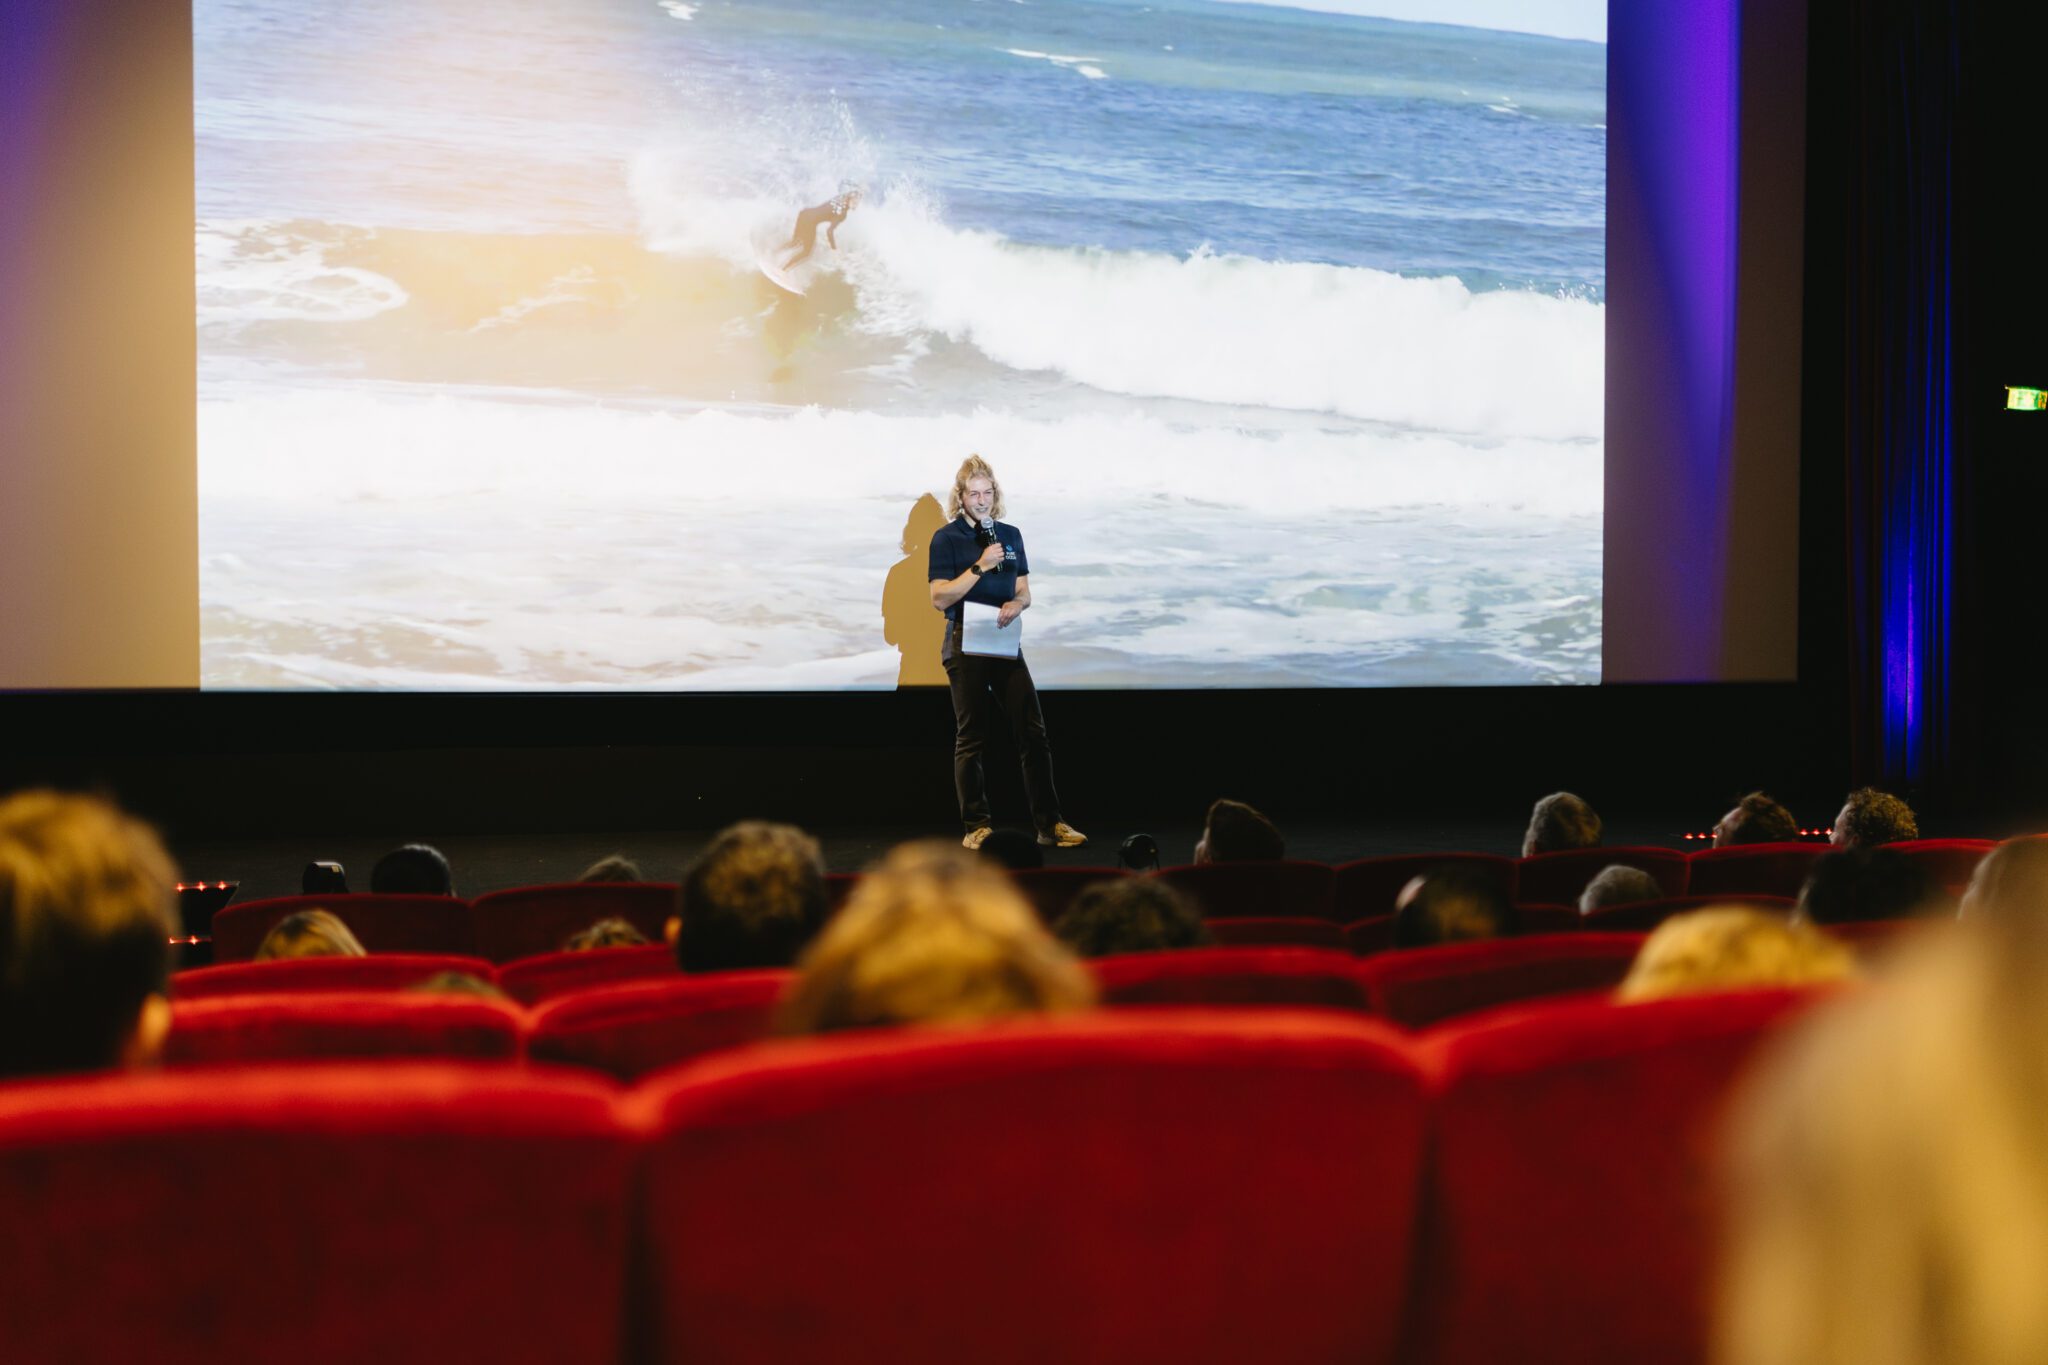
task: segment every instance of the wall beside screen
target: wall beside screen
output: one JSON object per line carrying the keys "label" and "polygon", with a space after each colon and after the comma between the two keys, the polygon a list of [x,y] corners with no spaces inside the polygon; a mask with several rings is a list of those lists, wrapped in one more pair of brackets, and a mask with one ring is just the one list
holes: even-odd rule
{"label": "wall beside screen", "polygon": [[[1675,5],[1619,7],[1610,34],[1602,673],[1607,682],[1790,682],[1798,667],[1801,228],[1803,191],[1804,13],[1738,0],[1687,0]],[[200,682],[196,467],[190,20],[88,0],[7,32],[8,88],[4,351],[6,473],[0,517],[7,557],[0,598],[13,637],[0,657],[0,687],[11,689],[191,688]],[[923,754],[944,700],[927,693],[827,696],[506,696],[484,706],[465,696],[220,695],[132,698],[115,714],[90,695],[45,699],[69,717],[96,716],[108,745],[164,734],[166,717],[200,717],[201,731],[174,720],[170,729],[240,752],[305,752],[359,743],[399,748],[606,744],[824,746],[863,746]],[[1785,699],[1734,686],[1628,701],[1629,689],[1365,688],[1277,692],[1257,680],[1238,692],[1072,692],[1057,701],[1053,720],[1076,738],[1105,740],[1160,722],[1242,735],[1270,735],[1279,715],[1355,746],[1361,735],[1408,732],[1408,753],[1426,751],[1415,718],[1477,716],[1527,734],[1641,707],[1678,714],[1730,707],[1776,712]],[[1247,781],[1274,777],[1248,757]]]}

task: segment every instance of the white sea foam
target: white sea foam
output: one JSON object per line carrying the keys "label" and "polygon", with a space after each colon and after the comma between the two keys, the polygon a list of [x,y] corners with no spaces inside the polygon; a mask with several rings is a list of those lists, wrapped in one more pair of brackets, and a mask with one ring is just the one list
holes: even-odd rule
{"label": "white sea foam", "polygon": [[379,274],[359,268],[328,265],[328,245],[300,236],[286,223],[258,220],[216,220],[199,223],[195,236],[197,320],[201,325],[296,320],[327,322],[362,321],[405,304],[410,296],[399,284]]}
{"label": "white sea foam", "polygon": [[863,325],[887,332],[934,331],[973,345],[998,362],[1021,370],[1054,370],[1106,392],[1316,411],[1443,431],[1550,438],[1598,438],[1604,423],[1604,309],[1600,304],[1521,291],[1472,292],[1454,278],[1413,278],[1365,268],[1269,261],[1197,250],[1186,256],[1030,246],[988,232],[952,228],[913,193],[893,193],[849,223],[846,272],[862,290]]}
{"label": "white sea foam", "polygon": [[1096,64],[1100,59],[1096,57],[1056,54],[1027,49],[1006,48],[1001,50],[1007,54],[1030,60],[1042,60],[1059,67],[1074,70],[1085,77],[1096,80],[1105,79],[1107,73]]}
{"label": "white sea foam", "polygon": [[702,6],[698,4],[686,3],[686,0],[660,0],[660,8],[678,20],[687,21],[692,19]]}

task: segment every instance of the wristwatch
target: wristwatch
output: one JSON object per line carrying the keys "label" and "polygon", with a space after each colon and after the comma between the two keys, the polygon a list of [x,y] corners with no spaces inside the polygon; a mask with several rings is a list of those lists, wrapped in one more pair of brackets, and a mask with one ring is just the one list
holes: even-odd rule
{"label": "wristwatch", "polygon": [[978,562],[969,566],[969,571],[977,577],[984,576],[984,571]]}

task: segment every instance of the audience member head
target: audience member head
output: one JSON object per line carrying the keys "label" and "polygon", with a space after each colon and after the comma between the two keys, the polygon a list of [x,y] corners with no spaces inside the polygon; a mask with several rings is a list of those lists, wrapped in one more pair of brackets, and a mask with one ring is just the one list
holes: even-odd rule
{"label": "audience member head", "polygon": [[1522,856],[1573,849],[1598,847],[1601,842],[1602,821],[1590,805],[1581,798],[1569,792],[1560,791],[1539,799],[1535,804],[1522,846]]}
{"label": "audience member head", "polygon": [[986,860],[1012,871],[1034,869],[1044,867],[1044,853],[1034,834],[1014,828],[996,828],[984,838],[978,850],[979,855]]}
{"label": "audience member head", "polygon": [[1881,847],[1857,848],[1828,853],[1815,860],[1801,889],[1795,918],[1823,925],[1904,918],[1947,911],[1943,890],[1919,863],[1895,851]]}
{"label": "audience member head", "polygon": [[1919,835],[1915,815],[1906,802],[1897,797],[1865,786],[1850,793],[1831,828],[1829,841],[1838,848],[1868,848],[1888,843],[1918,839]]}
{"label": "audience member head", "polygon": [[325,909],[312,909],[290,915],[273,926],[255,951],[253,960],[258,961],[334,956],[345,957],[366,957],[366,950],[344,922]]}
{"label": "audience member head", "polygon": [[563,944],[563,951],[584,951],[609,948],[643,946],[651,941],[637,928],[628,921],[618,916],[599,920],[570,936]]}
{"label": "audience member head", "polygon": [[159,1052],[171,1018],[165,991],[170,960],[169,938],[178,931],[174,904],[176,872],[157,835],[147,826],[102,799],[35,790],[0,799],[0,1076],[44,1074],[149,1064]]}
{"label": "audience member head", "polygon": [[684,875],[678,893],[679,915],[668,925],[680,968],[687,973],[789,966],[826,920],[827,900],[822,854],[815,839],[793,826],[749,820],[723,829]]}
{"label": "audience member head", "polygon": [[1609,906],[1638,903],[1662,899],[1665,893],[1660,883],[1648,872],[1633,866],[1614,864],[1604,868],[1587,884],[1578,901],[1578,909],[1582,915]]}
{"label": "audience member head", "polygon": [[1206,946],[1212,941],[1199,913],[1169,884],[1154,878],[1129,876],[1106,879],[1083,888],[1053,926],[1054,935],[1085,959],[1124,953]]}
{"label": "audience member head", "polygon": [[1195,847],[1193,861],[1198,864],[1249,861],[1274,861],[1285,858],[1285,842],[1277,827],[1261,812],[1246,803],[1228,799],[1217,799],[1208,809],[1203,833]]}
{"label": "audience member head", "polygon": [[1396,899],[1394,941],[1396,948],[1423,947],[1449,943],[1487,940],[1509,936],[1514,932],[1513,908],[1497,880],[1472,867],[1448,863],[1410,880]]}
{"label": "audience member head", "polygon": [[2048,936],[2033,922],[1972,921],[1899,957],[1882,990],[1855,994],[1824,1009],[1772,1050],[1737,1105],[1731,1130],[1730,1197],[1714,1358],[1729,1365],[2006,1365],[2048,1359],[2048,1298],[2039,1291],[2039,1270],[2048,1256],[2048,1019]]}
{"label": "audience member head", "polygon": [[2005,919],[2021,916],[2048,920],[2048,839],[2027,837],[2003,841],[1979,862],[1961,901],[1960,914],[1965,918],[1995,917]]}
{"label": "audience member head", "polygon": [[445,856],[432,846],[424,844],[408,844],[386,854],[374,865],[371,877],[371,892],[379,894],[405,894],[454,896],[455,892],[451,868]]}
{"label": "audience member head", "polygon": [[1712,845],[1717,848],[1731,846],[1797,841],[1799,834],[1797,821],[1788,809],[1760,790],[1744,795],[1717,823],[1712,832]]}
{"label": "audience member head", "polygon": [[576,880],[580,883],[637,883],[645,880],[640,866],[633,860],[622,853],[614,853],[599,859],[583,871]]}
{"label": "audience member head", "polygon": [[1844,945],[1813,926],[1744,907],[1721,906],[1680,914],[1659,925],[1644,943],[1615,997],[1624,1003],[1725,990],[1799,985],[1850,979],[1857,975],[1854,954]]}
{"label": "audience member head", "polygon": [[1019,1013],[1080,1009],[1094,1003],[1094,982],[1084,967],[1041,926],[1033,910],[1005,875],[950,844],[922,843],[901,846],[864,877],[848,901],[805,954],[783,1010],[783,1031],[797,1033],[908,1023],[965,1023]]}
{"label": "audience member head", "polygon": [[302,870],[301,894],[319,896],[348,894],[348,889],[345,869],[339,861],[309,861]]}
{"label": "audience member head", "polygon": [[506,994],[498,986],[471,973],[453,970],[447,970],[436,974],[414,985],[410,989],[417,992],[465,995],[494,999],[507,999]]}

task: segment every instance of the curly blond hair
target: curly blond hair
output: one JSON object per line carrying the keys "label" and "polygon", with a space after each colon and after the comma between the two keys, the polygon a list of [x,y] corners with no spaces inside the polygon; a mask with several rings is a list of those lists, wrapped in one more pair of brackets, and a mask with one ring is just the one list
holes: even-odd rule
{"label": "curly blond hair", "polygon": [[1615,998],[1627,1002],[1722,990],[1796,985],[1850,979],[1858,975],[1854,956],[1847,946],[1815,927],[1744,907],[1719,905],[1675,916],[1658,926],[1644,943]]}
{"label": "curly blond hair", "polygon": [[1095,1003],[1094,980],[1068,949],[1053,939],[1007,877],[952,844],[915,842],[898,848],[864,879],[799,964],[799,977],[784,1004],[780,1026],[789,1034],[918,1022],[963,1023],[1018,1013],[1083,1009]]}
{"label": "curly blond hair", "polygon": [[948,497],[948,518],[953,521],[961,516],[968,481],[977,478],[988,478],[993,486],[994,495],[991,516],[999,520],[1007,513],[1002,487],[989,463],[978,454],[970,454],[963,462],[956,473]]}

